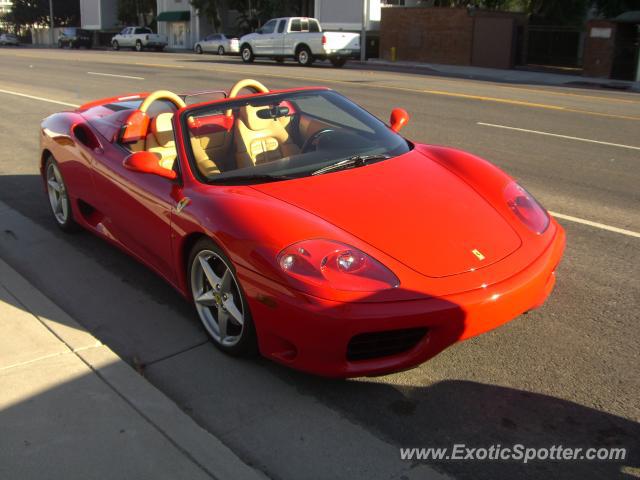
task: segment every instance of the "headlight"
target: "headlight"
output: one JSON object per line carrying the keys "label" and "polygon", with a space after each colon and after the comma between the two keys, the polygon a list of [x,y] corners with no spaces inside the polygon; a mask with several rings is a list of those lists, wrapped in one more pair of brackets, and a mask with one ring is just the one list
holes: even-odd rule
{"label": "headlight", "polygon": [[397,287],[400,283],[397,277],[386,267],[370,256],[356,248],[339,242],[322,239],[314,239],[298,242],[287,247],[280,252],[277,257],[277,262],[280,268],[289,276],[301,282],[321,287],[325,286],[338,290],[364,292],[378,291]]}
{"label": "headlight", "polygon": [[547,228],[550,222],[549,216],[546,210],[536,201],[534,197],[530,194],[521,186],[515,182],[511,182],[505,189],[504,193],[507,204],[515,215],[521,221],[531,230],[538,234],[542,234]]}

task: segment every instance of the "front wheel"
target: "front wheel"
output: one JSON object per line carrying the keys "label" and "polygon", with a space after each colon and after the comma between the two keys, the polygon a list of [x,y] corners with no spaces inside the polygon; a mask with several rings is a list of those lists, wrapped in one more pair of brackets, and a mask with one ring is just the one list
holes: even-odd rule
{"label": "front wheel", "polygon": [[346,58],[338,58],[334,57],[330,59],[331,64],[335,67],[338,68],[340,68],[344,66],[347,60]]}
{"label": "front wheel", "polygon": [[254,55],[250,46],[248,45],[244,45],[241,49],[241,57],[244,63],[250,63],[254,61]]}
{"label": "front wheel", "polygon": [[314,59],[309,48],[305,46],[300,48],[297,53],[296,58],[299,64],[303,66],[312,66]]}
{"label": "front wheel", "polygon": [[234,266],[218,246],[208,238],[202,238],[193,248],[190,255],[188,277],[195,307],[202,324],[218,348],[227,353],[234,355],[250,355],[257,353],[257,343],[255,330],[246,298],[239,284]]}
{"label": "front wheel", "polygon": [[223,46],[219,46],[217,50],[218,55],[223,55],[225,54],[225,50]]}
{"label": "front wheel", "polygon": [[195,48],[195,52],[198,54],[203,54],[203,51],[201,45],[197,44]]}
{"label": "front wheel", "polygon": [[114,40],[112,43],[112,47],[115,51],[119,50],[120,47],[118,41]]}
{"label": "front wheel", "polygon": [[137,40],[135,44],[135,49],[137,52],[141,52],[143,50],[143,46],[140,40]]}
{"label": "front wheel", "polygon": [[48,197],[51,211],[59,228],[66,232],[72,232],[77,230],[78,226],[73,217],[73,213],[67,188],[57,163],[52,157],[49,157],[45,164],[45,178]]}

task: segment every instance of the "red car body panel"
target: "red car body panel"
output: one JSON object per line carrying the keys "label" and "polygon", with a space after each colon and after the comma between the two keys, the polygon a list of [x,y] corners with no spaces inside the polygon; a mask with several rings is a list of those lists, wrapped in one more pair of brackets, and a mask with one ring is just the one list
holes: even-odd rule
{"label": "red car body panel", "polygon": [[[240,186],[206,185],[196,179],[188,162],[179,117],[194,106],[182,108],[173,116],[181,178],[177,181],[127,170],[122,163],[128,152],[114,140],[122,125],[101,125],[99,131],[88,122],[105,114],[102,105],[125,97],[114,97],[49,117],[42,123],[41,140],[43,155],[53,154],[66,181],[75,219],[87,229],[107,239],[161,275],[186,297],[191,297],[186,277],[186,260],[193,243],[204,235],[214,240],[234,263],[254,320],[261,354],[291,367],[321,375],[341,377],[382,374],[412,367],[429,359],[453,343],[486,332],[543,303],[553,289],[556,268],[564,251],[565,231],[552,218],[545,232],[538,235],[517,219],[506,203],[502,192],[513,179],[489,163],[468,153],[445,147],[418,145],[407,154],[368,166],[329,174],[273,183]],[[310,286],[302,288],[281,270],[275,261],[278,252],[297,241],[322,237],[354,246],[378,260],[400,278],[400,287],[376,292],[350,292]],[[359,334],[414,328],[426,328],[427,334],[410,350],[383,357],[352,361],[347,358],[348,343]],[[188,126],[193,129],[231,129],[233,120],[223,116],[201,118]],[[188,206],[178,212],[175,205],[188,198]],[[483,261],[473,255],[474,248],[483,253]],[[124,123],[128,117],[125,111],[119,119]]]}

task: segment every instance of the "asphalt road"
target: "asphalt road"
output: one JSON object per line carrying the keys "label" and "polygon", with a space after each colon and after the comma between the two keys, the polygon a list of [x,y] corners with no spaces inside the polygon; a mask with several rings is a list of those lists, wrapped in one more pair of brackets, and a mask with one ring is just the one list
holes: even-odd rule
{"label": "asphalt road", "polygon": [[[274,478],[390,478],[397,473],[398,447],[449,446],[457,442],[477,447],[493,444],[539,446],[626,446],[632,457],[623,462],[536,462],[526,465],[509,462],[443,462],[431,465],[439,472],[458,478],[630,478],[640,476],[640,280],[640,96],[630,93],[505,84],[357,68],[334,69],[319,65],[310,69],[264,62],[246,66],[237,59],[184,54],[1,49],[0,54],[0,200],[16,211],[15,219],[0,228],[0,255],[55,301],[181,405],[200,424],[217,435],[246,460]],[[330,381],[292,372],[263,360],[230,360],[209,344],[190,307],[175,292],[143,267],[89,234],[70,236],[59,233],[49,216],[37,171],[39,121],[50,113],[97,98],[162,88],[182,92],[204,89],[228,89],[236,80],[252,77],[273,88],[320,84],[334,88],[385,120],[396,105],[408,109],[412,120],[402,133],[416,141],[455,146],[485,157],[518,179],[551,211],[557,214],[569,237],[555,293],[542,309],[529,313],[495,331],[454,346],[426,364],[409,371],[383,377]],[[412,473],[420,474],[419,466],[406,464]]]}

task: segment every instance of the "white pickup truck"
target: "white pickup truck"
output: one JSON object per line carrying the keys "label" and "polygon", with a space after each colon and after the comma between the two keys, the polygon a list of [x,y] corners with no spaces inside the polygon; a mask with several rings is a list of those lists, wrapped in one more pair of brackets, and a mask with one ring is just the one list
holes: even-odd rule
{"label": "white pickup truck", "polygon": [[359,56],[360,52],[360,35],[356,33],[344,32],[323,32],[318,19],[302,17],[284,17],[270,20],[254,33],[243,36],[240,40],[240,52],[243,62],[248,63],[253,61],[255,57],[270,57],[281,63],[288,57],[295,58],[300,65],[309,66],[317,59],[329,59],[334,66],[342,67],[348,58]]}
{"label": "white pickup truck", "polygon": [[121,48],[131,48],[137,51],[141,51],[146,48],[151,48],[161,52],[167,45],[167,38],[162,35],[154,34],[150,28],[144,27],[126,27],[118,34],[112,37],[111,44],[114,50],[118,50]]}

